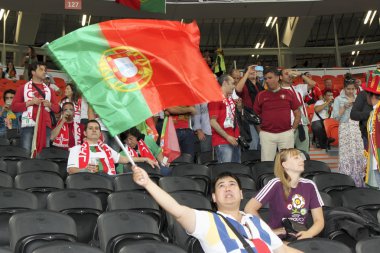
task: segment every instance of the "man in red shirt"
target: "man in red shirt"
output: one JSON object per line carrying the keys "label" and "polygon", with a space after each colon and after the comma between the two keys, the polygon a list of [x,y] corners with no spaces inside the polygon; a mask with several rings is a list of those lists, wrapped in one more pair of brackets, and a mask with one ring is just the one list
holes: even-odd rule
{"label": "man in red shirt", "polygon": [[221,87],[224,97],[223,101],[211,102],[208,105],[210,120],[212,131],[212,144],[216,151],[217,157],[219,163],[230,162],[240,162],[240,148],[237,141],[239,134],[239,130],[236,119],[235,110],[235,103],[231,97],[232,93],[235,88],[235,80],[230,76],[225,74],[219,77],[218,81]]}
{"label": "man in red shirt", "polygon": [[334,99],[335,98],[340,95],[340,94],[339,90],[335,89],[333,89],[333,83],[331,79],[325,79],[324,82],[324,86],[325,86],[323,90],[322,89],[322,94],[326,93],[325,92],[325,90],[331,90],[333,94]]}
{"label": "man in red shirt", "polygon": [[[46,66],[44,63],[36,62],[29,65],[29,76],[32,76],[32,79],[24,85],[19,87],[16,93],[11,106],[13,112],[22,112],[21,131],[21,146],[30,152],[32,151],[32,155],[33,157],[45,147],[50,146],[50,139],[52,124],[50,112],[58,113],[60,109],[57,99],[52,90],[46,85],[43,82],[46,76]],[[37,127],[38,131],[35,131],[35,125]],[[32,148],[32,140],[35,140]]]}
{"label": "man in red shirt", "polygon": [[[261,148],[261,161],[273,161],[275,157],[277,150],[288,148],[294,148],[294,132],[300,123],[301,115],[299,108],[301,104],[291,91],[281,88],[279,82],[279,74],[276,68],[271,67],[264,70],[264,78],[267,85],[268,89],[259,93],[256,97],[254,104],[254,111],[261,117],[262,121],[261,125],[259,127],[259,132]],[[291,110],[294,114],[294,121],[291,125]]]}
{"label": "man in red shirt", "polygon": [[80,127],[78,123],[74,121],[74,104],[71,102],[65,102],[62,106],[62,117],[59,121],[57,125],[52,131],[51,136],[51,140],[53,141],[52,145],[58,147],[63,148],[67,150],[72,147],[76,145],[80,145],[81,143]]}

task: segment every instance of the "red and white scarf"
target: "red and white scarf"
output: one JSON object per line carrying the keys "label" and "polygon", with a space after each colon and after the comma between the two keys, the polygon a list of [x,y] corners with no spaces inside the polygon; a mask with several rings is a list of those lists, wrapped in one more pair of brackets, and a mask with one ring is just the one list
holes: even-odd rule
{"label": "red and white scarf", "polygon": [[[112,153],[108,146],[104,143],[100,141],[98,141],[96,148],[97,153],[98,152],[103,152],[106,154],[106,158],[101,158],[100,161],[102,164],[104,172],[110,175],[116,175],[115,166],[112,156]],[[78,157],[79,161],[79,168],[82,169],[86,168],[89,162],[90,158],[90,146],[88,142],[84,142],[81,146],[80,152]]]}
{"label": "red and white scarf", "polygon": [[[151,152],[148,147],[142,139],[138,141],[138,150],[140,154],[140,157],[145,157],[150,159],[154,161],[156,160],[152,153]],[[132,148],[128,146],[128,150],[129,154],[133,157],[139,157],[138,154],[135,149]]]}
{"label": "red and white scarf", "polygon": [[225,129],[228,128],[234,128],[235,116],[235,104],[234,100],[230,97],[222,99],[224,104],[225,104],[226,108],[226,117],[224,121],[223,126]]}
{"label": "red and white scarf", "polygon": [[[65,148],[69,148],[69,136],[70,136],[68,124],[66,121],[62,126],[62,127],[57,137],[54,139],[53,144],[55,146]],[[79,124],[78,124],[75,122],[73,122],[74,132],[74,134],[73,132],[75,142],[74,145],[80,145],[81,143],[81,132]],[[56,124],[59,125],[62,119]]]}
{"label": "red and white scarf", "polygon": [[[81,140],[81,131],[80,127],[81,115],[81,110],[82,100],[80,97],[76,103],[72,102],[74,105],[74,115],[73,119],[74,123],[74,133],[75,145],[79,145]],[[71,102],[68,98],[61,100],[61,105],[59,106],[63,107],[61,106],[66,102]]]}

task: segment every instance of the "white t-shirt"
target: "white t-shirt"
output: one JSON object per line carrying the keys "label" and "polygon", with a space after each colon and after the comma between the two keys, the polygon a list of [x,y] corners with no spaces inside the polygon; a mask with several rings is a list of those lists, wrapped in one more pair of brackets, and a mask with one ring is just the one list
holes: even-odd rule
{"label": "white t-shirt", "polygon": [[[329,106],[324,107],[319,113],[318,113],[322,119],[330,118],[329,117],[329,112],[328,114]],[[316,106],[322,105],[326,102],[323,100],[318,100],[315,104],[314,109],[315,107]],[[320,120],[320,119],[316,114],[315,112],[314,112],[312,120],[312,122]]]}
{"label": "white t-shirt", "polygon": [[[196,223],[195,230],[191,235],[198,239],[205,253],[240,253],[244,250],[244,246],[234,233],[220,216],[212,212],[195,210],[196,214]],[[243,228],[245,233],[241,236],[248,238],[247,241],[252,248],[256,248],[251,240],[260,240],[266,244],[271,252],[283,245],[281,239],[276,235],[273,232],[265,222],[258,217],[240,212],[243,216],[240,224],[230,216],[218,212],[227,218],[232,223],[236,224],[242,228],[237,230],[239,231]]]}
{"label": "white t-shirt", "polygon": [[[78,160],[79,155],[82,145],[76,145],[70,149],[69,157],[68,158],[67,169],[71,168],[72,167],[79,168],[79,158]],[[92,158],[102,159],[106,159],[106,154],[103,150],[100,152],[91,152],[90,150],[90,157],[89,161]],[[105,144],[109,149],[111,152],[114,163],[118,163],[120,156],[120,154]],[[90,144],[90,147],[94,146],[98,146],[98,144]]]}

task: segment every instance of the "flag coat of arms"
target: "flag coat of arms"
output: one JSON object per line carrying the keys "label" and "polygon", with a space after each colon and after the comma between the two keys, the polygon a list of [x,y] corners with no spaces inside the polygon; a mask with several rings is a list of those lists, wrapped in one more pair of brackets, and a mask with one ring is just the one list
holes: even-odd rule
{"label": "flag coat of arms", "polygon": [[223,99],[220,87],[211,71],[204,60],[199,49],[200,33],[196,23],[185,24],[175,21],[124,19],[122,20],[113,20],[81,28],[54,41],[48,45],[48,50],[52,58],[68,74],[107,127],[112,135],[120,133],[140,123],[166,108],[181,105],[192,105],[212,101],[219,101]]}

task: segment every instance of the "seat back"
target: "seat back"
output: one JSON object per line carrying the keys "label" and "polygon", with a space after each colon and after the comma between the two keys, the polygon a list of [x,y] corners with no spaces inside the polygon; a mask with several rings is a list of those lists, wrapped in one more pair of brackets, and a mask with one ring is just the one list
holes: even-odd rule
{"label": "seat back", "polygon": [[61,177],[65,179],[67,176],[67,162],[69,154],[69,151],[67,150],[56,147],[47,147],[49,148],[44,148],[41,152],[37,154],[37,158],[42,159],[48,160],[54,162],[58,164]]}
{"label": "seat back", "polygon": [[10,144],[9,140],[5,138],[0,138],[0,146],[9,146]]}
{"label": "seat back", "polygon": [[356,253],[374,253],[379,252],[380,241],[380,237],[373,237],[373,238],[361,240],[356,244]]}
{"label": "seat back", "polygon": [[252,178],[241,175],[238,176],[238,177],[241,184],[241,189],[242,187],[243,192],[247,190],[251,190],[253,191],[257,189],[257,187],[256,183]]}
{"label": "seat back", "polygon": [[303,177],[308,178],[312,178],[314,175],[322,173],[330,173],[331,171],[331,170],[327,164],[321,161],[313,160],[305,160],[304,163],[304,171],[302,175]]}
{"label": "seat back", "polygon": [[209,190],[209,185],[211,182],[211,169],[205,165],[197,164],[182,164],[180,165],[174,166],[172,169],[172,176],[182,176],[191,178],[197,181],[201,187],[202,187],[203,191],[207,193]]}
{"label": "seat back", "polygon": [[359,210],[360,211],[365,210],[368,212],[377,220],[377,214],[380,209],[380,191],[375,189],[365,188],[355,188],[344,191],[341,196],[342,202],[342,206]]}
{"label": "seat back", "polygon": [[24,149],[17,146],[0,146],[0,156],[2,160],[6,162],[7,166],[7,173],[13,177],[15,177],[17,173],[17,167],[16,165],[18,161],[28,159],[29,155],[28,151]]}
{"label": "seat back", "polygon": [[9,175],[5,173],[0,172],[0,187],[8,188],[12,188],[13,186],[13,178]]}
{"label": "seat back", "polygon": [[207,194],[201,187],[198,183],[198,182],[192,179],[184,177],[177,177],[173,176],[171,177],[164,177],[159,180],[159,186],[164,190],[169,193],[181,191],[188,191],[198,193],[205,195]]}
{"label": "seat back", "polygon": [[67,241],[75,241],[77,235],[75,222],[71,217],[57,212],[42,210],[35,210],[15,214],[9,219],[10,241],[11,248],[14,252],[23,253],[27,253],[31,252],[38,247],[50,241],[60,240]]}
{"label": "seat back", "polygon": [[217,177],[218,175],[224,172],[229,172],[236,175],[240,175],[249,177],[253,177],[251,175],[251,169],[247,166],[243,164],[238,163],[234,163],[230,162],[232,163],[223,163],[214,165],[211,167],[212,179],[218,178]]}
{"label": "seat back", "polygon": [[54,162],[46,160],[36,159],[27,159],[29,160],[18,161],[17,164],[17,174],[19,174],[36,171],[41,171],[55,173],[60,176],[59,165]]}
{"label": "seat back", "polygon": [[140,241],[136,241],[132,242],[125,246],[121,248],[120,253],[130,253],[134,252],[143,253],[186,253],[186,251],[172,244],[151,240],[138,240]]}
{"label": "seat back", "polygon": [[120,252],[120,249],[129,241],[139,239],[151,239],[161,241],[163,240],[159,233],[159,229],[155,220],[149,216],[131,211],[121,210],[106,212],[100,215],[98,219],[98,223],[100,247],[105,253],[113,253]]}
{"label": "seat back", "polygon": [[291,247],[295,248],[304,252],[317,253],[337,253],[335,252],[344,253],[353,253],[350,248],[345,245],[342,243],[323,238],[313,238],[309,239],[297,240],[288,244],[289,247]]}
{"label": "seat back", "polygon": [[194,160],[191,154],[184,153],[182,154],[171,162],[171,163],[176,164],[190,163],[194,163]]}
{"label": "seat back", "polygon": [[26,210],[34,209],[38,209],[38,200],[36,196],[32,193],[23,190],[13,189],[0,189],[0,246],[9,246],[9,230],[8,226],[9,220],[12,214]]}
{"label": "seat back", "polygon": [[66,242],[58,242],[54,243],[50,243],[41,247],[39,247],[32,252],[33,253],[53,253],[51,252],[60,253],[103,253],[100,249],[84,244],[80,243]]}
{"label": "seat back", "polygon": [[[162,176],[158,168],[152,168],[152,166],[147,163],[143,163],[139,162],[135,164],[147,172],[149,176],[154,182],[158,183],[158,181]],[[124,173],[132,173],[131,166],[131,164],[125,164],[124,167]]]}
{"label": "seat back", "polygon": [[260,162],[261,160],[261,151],[259,150],[246,150],[248,151],[243,151],[241,154],[241,163],[245,164],[248,163]]}
{"label": "seat back", "polygon": [[319,191],[327,192],[327,193],[332,190],[341,190],[353,187],[355,187],[355,184],[353,179],[349,176],[344,174],[338,173],[322,173],[324,174],[319,174],[315,175],[312,179],[315,183]]}
{"label": "seat back", "polygon": [[66,189],[67,190],[58,191],[50,193],[47,197],[47,209],[50,210],[64,213],[68,215],[73,218],[76,224],[78,242],[89,243],[93,236],[97,221],[98,216],[102,213],[102,205],[101,201],[99,197],[92,193],[80,190]]}
{"label": "seat back", "polygon": [[338,146],[339,144],[339,123],[337,120],[330,118],[328,118],[323,121],[327,137],[329,138],[333,138],[336,140],[329,145],[335,146]]}
{"label": "seat back", "polygon": [[210,151],[206,152],[201,152],[197,154],[197,160],[198,164],[208,165],[211,164],[215,164],[217,163],[217,159],[216,155],[213,151]]}
{"label": "seat back", "polygon": [[7,167],[7,163],[4,161],[0,160],[0,174],[2,172],[7,173],[8,171]]}
{"label": "seat back", "polygon": [[251,173],[253,178],[257,185],[257,189],[261,189],[263,186],[263,176],[267,174],[274,174],[274,162],[272,161],[266,161],[262,162],[259,162],[251,166]]}

